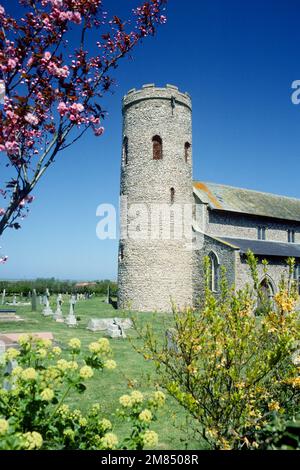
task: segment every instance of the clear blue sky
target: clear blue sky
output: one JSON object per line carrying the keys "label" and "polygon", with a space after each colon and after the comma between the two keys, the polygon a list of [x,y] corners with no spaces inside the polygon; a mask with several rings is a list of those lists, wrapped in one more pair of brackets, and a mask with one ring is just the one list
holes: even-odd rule
{"label": "clear blue sky", "polygon": [[[32,205],[30,214],[20,231],[8,231],[1,240],[2,252],[9,256],[8,264],[0,267],[0,278],[25,278],[53,276],[60,278],[87,279],[117,278],[117,241],[99,241],[96,236],[96,207],[103,202],[118,205],[121,132],[121,97],[132,87],[140,88],[144,83],[154,83],[160,86],[170,82],[193,96],[193,142],[194,178],[276,193],[300,198],[300,107],[291,103],[291,83],[300,77],[300,30],[299,26],[300,8],[299,0],[200,0],[169,0],[168,23],[160,29],[156,37],[148,39],[134,54],[134,60],[125,59],[115,73],[118,84],[114,94],[107,98],[106,105],[109,112],[104,136],[96,139],[91,133],[65,152],[48,173],[34,193],[36,200]],[[122,15],[135,0],[103,0],[108,10]],[[12,5],[16,0],[5,2],[0,3]]]}

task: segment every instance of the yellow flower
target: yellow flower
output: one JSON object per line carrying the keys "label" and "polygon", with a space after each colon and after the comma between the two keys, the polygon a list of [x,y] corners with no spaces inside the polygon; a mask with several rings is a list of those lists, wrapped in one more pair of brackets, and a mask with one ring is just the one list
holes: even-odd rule
{"label": "yellow flower", "polygon": [[126,408],[130,408],[133,404],[133,402],[132,397],[126,394],[119,398],[119,402],[122,406]]}
{"label": "yellow flower", "polygon": [[99,346],[100,344],[100,351],[103,353],[109,353],[111,350],[109,340],[106,338],[101,338],[98,341]]}
{"label": "yellow flower", "polygon": [[18,349],[13,348],[9,348],[9,350],[8,348],[5,354],[5,359],[8,360],[12,360],[19,356],[20,355],[20,351],[16,350]]}
{"label": "yellow flower", "polygon": [[103,418],[103,419],[99,421],[99,426],[101,426],[102,430],[105,431],[112,429],[112,425],[110,421],[107,419]]}
{"label": "yellow flower", "polygon": [[100,352],[101,352],[101,344],[100,346],[99,342],[93,342],[91,343],[90,343],[88,347],[90,352],[94,354],[96,354]]}
{"label": "yellow flower", "polygon": [[110,370],[115,369],[117,366],[116,362],[113,360],[108,360],[104,363],[104,367]]}
{"label": "yellow flower", "polygon": [[23,370],[23,368],[19,366],[15,366],[17,367],[13,368],[12,373],[11,372],[12,376],[18,377],[16,376],[20,376]]}
{"label": "yellow flower", "polygon": [[39,349],[38,348],[37,353],[40,358],[45,358],[47,355],[47,350],[43,348]]}
{"label": "yellow flower", "polygon": [[54,396],[54,392],[53,390],[49,388],[45,388],[41,393],[41,396],[42,400],[46,401],[50,401],[52,400]]}
{"label": "yellow flower", "polygon": [[59,360],[58,360],[56,364],[58,369],[63,372],[67,370],[69,367],[69,363],[65,359],[61,359]]}
{"label": "yellow flower", "polygon": [[2,435],[6,433],[9,427],[9,424],[7,420],[5,419],[0,419],[0,435]]}
{"label": "yellow flower", "polygon": [[22,371],[21,376],[22,379],[27,381],[28,380],[35,380],[37,376],[37,373],[35,369],[31,367],[29,368],[27,368]]}
{"label": "yellow flower", "polygon": [[271,411],[278,411],[280,408],[280,404],[276,401],[271,401],[268,405],[268,409]]}
{"label": "yellow flower", "polygon": [[25,346],[26,345],[30,342],[30,338],[28,334],[23,334],[19,337],[18,342],[21,346]]}
{"label": "yellow flower", "polygon": [[24,445],[25,449],[29,450],[38,449],[42,447],[43,443],[43,439],[40,433],[34,431],[32,432],[28,432],[23,435],[23,437],[25,440]]}
{"label": "yellow flower", "polygon": [[147,423],[151,422],[152,418],[152,414],[150,410],[148,409],[144,409],[139,415],[139,417],[138,417],[140,421]]}
{"label": "yellow flower", "polygon": [[165,394],[161,391],[155,391],[153,395],[153,399],[154,403],[158,406],[163,406],[165,402],[166,398]]}
{"label": "yellow flower", "polygon": [[81,347],[81,341],[77,338],[72,338],[68,343],[69,347],[73,349],[74,350],[79,350]]}
{"label": "yellow flower", "polygon": [[67,418],[69,416],[70,412],[69,406],[65,404],[62,404],[59,408],[57,412],[61,415],[62,418]]}
{"label": "yellow flower", "polygon": [[64,436],[70,439],[71,440],[73,440],[75,436],[75,431],[70,428],[68,428],[63,431]]}
{"label": "yellow flower", "polygon": [[68,368],[72,370],[77,370],[78,368],[79,367],[77,362],[75,361],[69,361],[68,364]]}
{"label": "yellow flower", "polygon": [[116,435],[112,433],[108,433],[104,435],[101,440],[101,443],[104,449],[115,449],[118,444],[118,439]]}
{"label": "yellow flower", "polygon": [[144,398],[143,394],[139,391],[135,390],[136,391],[131,392],[131,397],[133,401],[133,403],[142,403]]}
{"label": "yellow flower", "polygon": [[149,447],[153,447],[157,446],[158,442],[158,436],[156,432],[150,430],[146,430],[144,434],[142,435],[142,439],[145,446]]}
{"label": "yellow flower", "polygon": [[53,354],[58,355],[60,355],[62,351],[61,348],[56,346],[55,348],[54,346],[52,350]]}
{"label": "yellow flower", "polygon": [[91,378],[94,374],[92,368],[89,366],[83,366],[80,370],[80,377],[84,378],[82,379],[87,379]]}
{"label": "yellow flower", "polygon": [[84,418],[80,418],[79,421],[79,425],[83,427],[87,426],[88,422],[86,418],[82,417]]}
{"label": "yellow flower", "polygon": [[52,340],[48,339],[42,339],[40,342],[40,343],[43,347],[48,349],[49,348],[52,346]]}

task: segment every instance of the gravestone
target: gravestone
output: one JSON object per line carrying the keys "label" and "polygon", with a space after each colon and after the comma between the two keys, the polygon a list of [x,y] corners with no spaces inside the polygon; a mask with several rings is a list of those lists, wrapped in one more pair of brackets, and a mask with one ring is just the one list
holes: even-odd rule
{"label": "gravestone", "polygon": [[107,292],[106,303],[109,304],[110,304],[110,285],[109,284],[107,288]]}
{"label": "gravestone", "polygon": [[13,300],[12,305],[17,305],[16,296],[15,294],[13,297]]}
{"label": "gravestone", "polygon": [[39,297],[39,302],[41,306],[43,303],[43,299],[41,295]]}
{"label": "gravestone", "polygon": [[16,314],[15,311],[2,311],[4,312],[0,312],[0,322],[21,322],[25,320]]}
{"label": "gravestone", "polygon": [[77,321],[76,317],[74,313],[74,305],[73,300],[75,299],[72,299],[73,295],[70,300],[70,307],[69,314],[66,318],[65,322],[69,327],[73,327],[77,326]]}
{"label": "gravestone", "polygon": [[121,322],[118,321],[118,319],[114,319],[112,324],[107,328],[107,335],[112,338],[121,338],[125,339],[126,337],[126,335],[123,327],[122,326]]}
{"label": "gravestone", "polygon": [[111,325],[120,324],[120,325],[124,331],[133,327],[132,319],[128,318],[121,318],[115,317],[117,318],[91,318],[88,323],[87,329],[91,331],[104,331],[108,329]]}
{"label": "gravestone", "polygon": [[36,289],[33,289],[32,295],[31,298],[31,309],[33,312],[37,311],[37,300]]}
{"label": "gravestone", "polygon": [[3,364],[4,360],[4,356],[6,349],[6,345],[4,341],[2,340],[0,340],[0,364]]}
{"label": "gravestone", "polygon": [[1,304],[4,305],[5,303],[5,299],[6,291],[4,288],[2,294],[2,299]]}
{"label": "gravestone", "polygon": [[178,345],[176,341],[176,332],[175,328],[171,328],[167,330],[166,329],[166,333],[167,347],[168,351],[178,353],[180,352],[179,349]]}
{"label": "gravestone", "polygon": [[49,300],[47,296],[46,298],[46,305],[44,309],[43,310],[43,315],[46,316],[52,316],[53,314],[53,312],[49,304]]}
{"label": "gravestone", "polygon": [[62,295],[60,294],[58,294],[57,299],[57,307],[53,317],[56,321],[61,323],[65,321],[64,320],[61,308],[62,302]]}

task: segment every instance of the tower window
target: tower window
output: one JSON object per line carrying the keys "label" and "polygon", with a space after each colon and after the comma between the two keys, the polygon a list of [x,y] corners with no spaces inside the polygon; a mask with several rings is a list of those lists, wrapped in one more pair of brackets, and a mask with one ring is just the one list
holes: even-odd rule
{"label": "tower window", "polygon": [[266,227],[258,227],[258,240],[266,240]]}
{"label": "tower window", "polygon": [[171,204],[174,203],[175,195],[175,189],[172,187],[170,190],[170,198]]}
{"label": "tower window", "polygon": [[295,243],[295,230],[293,230],[289,229],[288,232],[288,242],[291,243]]}
{"label": "tower window", "polygon": [[190,161],[190,152],[191,144],[189,142],[185,142],[184,148],[185,162],[188,163],[186,162]]}
{"label": "tower window", "polygon": [[123,164],[127,164],[128,162],[128,138],[125,136],[123,140],[123,145],[122,158]]}
{"label": "tower window", "polygon": [[119,262],[123,261],[124,257],[124,245],[122,244],[120,244],[119,251]]}
{"label": "tower window", "polygon": [[211,252],[209,255],[210,267],[210,289],[213,293],[218,291],[219,279],[219,264],[218,259],[215,253]]}
{"label": "tower window", "polygon": [[162,159],[162,140],[160,136],[156,135],[152,138],[153,146],[153,158],[154,160],[158,160]]}

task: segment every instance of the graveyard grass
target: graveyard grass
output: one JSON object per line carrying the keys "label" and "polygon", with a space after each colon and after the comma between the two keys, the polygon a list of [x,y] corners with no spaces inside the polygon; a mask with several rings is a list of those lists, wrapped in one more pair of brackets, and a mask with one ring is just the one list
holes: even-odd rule
{"label": "graveyard grass", "polygon": [[[127,339],[110,339],[114,357],[117,363],[117,369],[110,371],[97,371],[92,379],[87,384],[87,389],[84,395],[71,397],[65,402],[70,405],[83,410],[88,406],[94,403],[99,403],[103,408],[103,416],[113,420],[111,414],[118,406],[118,400],[121,395],[128,393],[133,389],[137,389],[145,393],[155,390],[156,380],[155,368],[151,362],[146,360],[134,350],[129,337],[138,345],[136,334],[133,330],[126,330]],[[9,308],[16,308],[16,314],[21,316],[25,321],[18,323],[0,322],[1,333],[17,332],[52,332],[56,343],[62,348],[66,347],[69,340],[75,336],[81,340],[83,348],[87,348],[89,343],[98,339],[103,336],[103,332],[90,332],[86,328],[90,318],[132,317],[134,314],[113,309],[111,305],[106,304],[103,298],[96,297],[91,299],[77,302],[75,313],[80,319],[76,328],[70,328],[64,324],[56,323],[52,318],[42,316],[42,306],[37,302],[37,312],[31,312],[31,306],[25,307],[18,306]],[[159,435],[159,443],[157,449],[181,450],[186,449],[203,449],[205,444],[195,441],[188,431],[187,417],[184,411],[168,395],[166,405],[159,413],[157,421],[153,423],[152,427]],[[152,324],[154,332],[159,336],[163,337],[167,327],[171,326],[172,319],[170,315],[166,315],[151,313],[138,313],[137,317],[139,321],[144,323],[148,322]],[[113,431],[122,436],[126,430],[126,423],[119,426],[120,421],[118,419],[118,425]],[[69,313],[69,302],[67,297],[63,296],[64,301],[62,308],[64,317]],[[55,312],[56,306],[56,297],[50,298],[50,305]]]}

